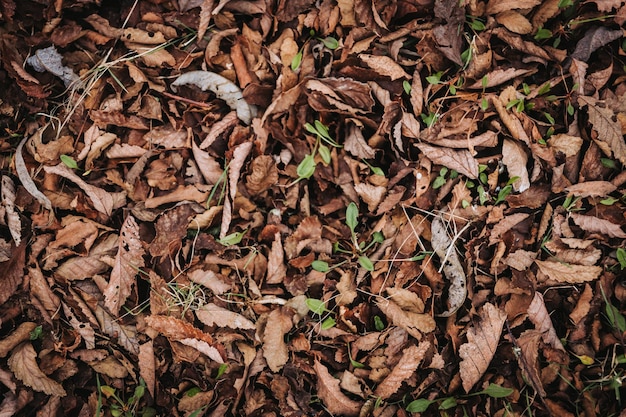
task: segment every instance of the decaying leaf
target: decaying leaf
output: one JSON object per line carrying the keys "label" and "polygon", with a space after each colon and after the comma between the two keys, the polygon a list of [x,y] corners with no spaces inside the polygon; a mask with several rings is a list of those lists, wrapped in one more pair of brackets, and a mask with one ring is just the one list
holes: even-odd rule
{"label": "decaying leaf", "polygon": [[424,333],[429,333],[433,331],[436,325],[434,319],[428,314],[414,312],[409,310],[405,310],[393,301],[391,300],[381,298],[377,300],[377,305],[386,317],[395,325],[405,330],[414,337],[419,340],[421,340]]}
{"label": "decaying leaf", "polygon": [[386,399],[395,394],[402,384],[405,381],[411,377],[411,376],[417,369],[431,345],[429,341],[425,341],[416,346],[411,346],[403,351],[401,359],[388,376],[379,384],[374,392],[375,395],[383,399]]}
{"label": "decaying leaf", "polygon": [[61,384],[45,375],[41,370],[36,360],[37,355],[31,343],[25,342],[13,349],[12,353],[7,362],[9,367],[15,376],[26,385],[37,391],[42,392],[48,395],[53,395],[63,397],[67,395],[65,390]]}
{"label": "decaying leaf", "polygon": [[606,155],[610,156],[614,155],[623,165],[626,165],[626,143],[622,134],[622,130],[620,125],[615,118],[614,112],[610,109],[606,107],[606,104],[591,97],[584,96],[580,96],[578,100],[580,106],[587,107],[590,122],[597,133],[596,142],[601,149]]}
{"label": "decaying leaf", "polygon": [[595,233],[600,233],[612,238],[626,238],[626,233],[622,230],[620,225],[616,224],[604,219],[600,219],[594,216],[590,216],[576,213],[572,213],[571,218],[579,227],[588,232]]}
{"label": "decaying leaf", "polygon": [[535,262],[541,271],[549,278],[558,282],[562,283],[579,284],[597,279],[602,271],[602,267],[598,266],[589,266],[565,264],[561,262],[545,261],[535,260]]}
{"label": "decaying leaf", "polygon": [[318,386],[318,395],[330,412],[337,415],[352,416],[358,416],[361,408],[361,404],[349,398],[341,392],[340,385],[340,381],[336,379],[329,373],[327,368],[315,359],[314,368],[317,374]]}
{"label": "decaying leaf", "polygon": [[439,315],[443,317],[448,317],[455,313],[464,303],[467,296],[466,281],[465,273],[452,239],[451,239],[441,216],[436,216],[433,220],[431,225],[432,235],[431,243],[434,251],[440,259],[444,275],[450,282],[450,286],[448,292],[448,310]]}
{"label": "decaying leaf", "polygon": [[464,390],[468,393],[472,388],[480,379],[487,369],[496,351],[506,317],[506,313],[492,304],[486,303],[479,311],[480,317],[480,321],[468,329],[467,334],[468,342],[459,347],[459,355],[462,359],[460,366],[460,374]]}
{"label": "decaying leaf", "polygon": [[256,329],[256,325],[251,321],[240,314],[231,311],[211,303],[203,305],[200,309],[195,310],[196,317],[202,322],[208,326],[217,326],[218,328],[227,327],[232,329],[251,330]]}
{"label": "decaying leaf", "polygon": [[528,189],[530,186],[530,182],[528,172],[526,166],[528,158],[526,153],[519,142],[516,142],[508,139],[504,139],[502,150],[503,157],[502,161],[507,168],[510,178],[516,177],[518,178],[513,184],[514,190],[521,193]]}
{"label": "decaying leaf", "polygon": [[253,118],[256,114],[256,109],[246,102],[240,89],[231,81],[218,74],[207,71],[190,71],[177,78],[171,85],[172,89],[176,92],[176,88],[183,85],[192,84],[204,91],[209,90],[213,92],[219,98],[225,101],[231,109],[236,111],[240,120],[246,124],[250,124]]}
{"label": "decaying leaf", "polygon": [[478,164],[470,152],[466,150],[456,150],[448,148],[436,147],[422,143],[417,144],[417,146],[432,162],[447,167],[467,176],[468,178],[475,179],[478,177]]}
{"label": "decaying leaf", "polygon": [[15,187],[10,177],[3,175],[1,181],[1,199],[6,215],[6,222],[14,242],[16,246],[19,246],[21,241],[21,221],[19,215],[15,209],[15,200],[16,196],[15,191]]}
{"label": "decaying leaf", "polygon": [[562,344],[560,339],[557,334],[545,305],[543,297],[539,292],[535,292],[533,299],[527,310],[528,316],[531,321],[535,326],[535,327],[542,335],[544,342],[565,353],[565,349]]}
{"label": "decaying leaf", "polygon": [[269,367],[273,372],[278,372],[287,362],[289,358],[289,353],[288,348],[284,340],[284,336],[292,327],[292,322],[289,316],[284,313],[281,308],[276,308],[268,315],[267,322],[263,335],[263,355],[266,360]]}

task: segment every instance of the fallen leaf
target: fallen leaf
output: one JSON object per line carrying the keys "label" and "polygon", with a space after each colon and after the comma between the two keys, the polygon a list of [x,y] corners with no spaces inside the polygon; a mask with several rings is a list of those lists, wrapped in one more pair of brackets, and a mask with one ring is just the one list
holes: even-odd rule
{"label": "fallen leaf", "polygon": [[16,246],[19,246],[21,241],[21,222],[19,214],[15,211],[15,200],[16,196],[15,191],[15,187],[10,177],[3,175],[1,181],[2,185],[1,192],[1,196],[2,204],[5,210],[6,216],[6,223],[9,228],[10,233]]}
{"label": "fallen leaf", "polygon": [[418,143],[417,146],[433,163],[441,165],[465,175],[471,179],[476,179],[478,176],[478,164],[470,152],[466,150],[457,150],[440,147],[436,147],[422,143]]}
{"label": "fallen leaf", "polygon": [[575,59],[586,62],[590,59],[592,53],[613,41],[622,37],[623,33],[621,29],[610,29],[604,26],[592,26],[578,42],[574,51],[570,56]]}
{"label": "fallen leaf", "polygon": [[358,416],[361,409],[361,404],[353,400],[349,399],[346,395],[341,392],[339,380],[334,378],[328,371],[328,369],[317,360],[314,361],[314,368],[317,376],[318,386],[318,395],[330,413],[338,415],[353,416]]}
{"label": "fallen leaf", "polygon": [[379,384],[373,394],[383,399],[387,399],[396,393],[401,386],[403,382],[409,379],[417,369],[424,358],[425,354],[431,346],[430,342],[425,341],[416,346],[411,346],[407,348],[402,352],[402,356],[397,365],[392,370],[390,374]]}
{"label": "fallen leaf", "polygon": [[496,15],[496,21],[504,26],[509,30],[514,33],[520,34],[522,35],[529,34],[533,29],[532,25],[528,19],[521,14],[513,10],[506,10]]}
{"label": "fallen leaf", "polygon": [[571,213],[570,218],[582,229],[591,233],[599,233],[612,238],[626,238],[626,233],[622,230],[620,225],[616,224],[604,219],[600,219],[594,216],[590,216],[577,213]]}
{"label": "fallen leaf", "polygon": [[405,310],[404,310],[397,304],[391,300],[381,298],[376,300],[376,305],[380,308],[381,312],[395,325],[405,330],[411,335],[418,340],[422,340],[423,334],[432,332],[436,326],[435,320],[428,314],[421,314]]}
{"label": "fallen leaf", "polygon": [[572,194],[577,197],[605,197],[616,190],[618,188],[610,182],[606,181],[587,181],[570,186],[565,189],[567,192]]}
{"label": "fallen leaf", "polygon": [[501,239],[503,235],[517,225],[525,220],[529,217],[529,213],[515,213],[507,216],[496,224],[493,228],[489,240],[489,244],[492,245],[496,243]]}
{"label": "fallen leaf", "polygon": [[266,360],[269,368],[274,372],[279,372],[289,359],[289,351],[284,339],[285,334],[292,328],[292,322],[289,316],[286,315],[280,307],[270,312],[267,318],[267,323],[262,337],[263,347],[263,356]]}
{"label": "fallen leaf", "polygon": [[462,359],[459,371],[464,390],[469,393],[472,388],[480,379],[487,369],[496,351],[506,317],[506,313],[492,304],[487,303],[479,310],[480,322],[469,328],[467,332],[467,336],[468,342],[459,347],[459,355]]}
{"label": "fallen leaf", "polygon": [[273,185],[277,183],[279,178],[276,164],[272,157],[268,155],[260,155],[253,160],[250,167],[251,172],[246,178],[246,189],[253,195],[258,195],[266,191]]}
{"label": "fallen leaf", "polygon": [[506,167],[510,178],[516,177],[520,178],[514,182],[513,185],[514,190],[521,193],[530,188],[530,182],[527,168],[526,168],[528,157],[521,144],[515,141],[507,139],[503,140],[502,153],[502,161]]}
{"label": "fallen leaf", "polygon": [[108,285],[104,291],[104,303],[105,307],[114,314],[117,315],[131,293],[132,288],[135,282],[135,278],[140,269],[144,266],[144,252],[139,233],[139,227],[135,220],[132,216],[128,216],[121,228],[117,255],[115,261],[110,277]]}
{"label": "fallen leaf", "polygon": [[62,397],[66,396],[67,394],[62,385],[45,375],[41,370],[36,360],[37,355],[31,343],[25,342],[13,349],[12,353],[7,362],[9,367],[17,379],[21,380],[25,385],[32,388],[36,391],[51,395]]}
{"label": "fallen leaf", "polygon": [[213,303],[208,303],[195,311],[196,317],[203,323],[208,326],[216,326],[219,328],[227,327],[232,329],[251,330],[256,329],[256,325],[251,321],[240,314],[236,313],[224,308],[218,306]]}
{"label": "fallen leaf", "polygon": [[432,235],[431,242],[435,254],[439,257],[444,275],[450,283],[448,291],[448,310],[439,315],[443,317],[448,317],[455,313],[463,304],[467,296],[466,279],[465,273],[453,241],[449,234],[441,216],[436,216],[431,223],[431,231]]}
{"label": "fallen leaf", "polygon": [[378,56],[367,54],[359,54],[358,57],[369,67],[381,75],[390,77],[392,81],[402,78],[410,78],[410,77],[399,64],[390,57],[382,55]]}
{"label": "fallen leaf", "polygon": [[25,341],[30,340],[30,334],[37,326],[37,324],[33,322],[23,322],[14,330],[0,341],[0,358],[4,358],[17,346],[21,343]]}
{"label": "fallen leaf", "polygon": [[537,330],[542,334],[542,338],[544,342],[565,353],[565,349],[562,344],[560,339],[557,334],[550,317],[544,302],[543,297],[539,292],[535,292],[533,299],[527,310],[528,316],[531,321]]}
{"label": "fallen leaf", "polygon": [[535,260],[535,263],[538,265],[540,270],[549,278],[562,283],[578,284],[591,281],[597,279],[601,273],[603,268],[599,266],[570,265],[559,262],[545,261]]}

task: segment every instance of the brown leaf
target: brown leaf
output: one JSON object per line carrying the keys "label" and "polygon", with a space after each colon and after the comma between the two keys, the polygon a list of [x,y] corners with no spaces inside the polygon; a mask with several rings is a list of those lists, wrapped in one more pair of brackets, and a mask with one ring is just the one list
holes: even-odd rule
{"label": "brown leaf", "polygon": [[53,395],[63,397],[67,395],[62,385],[46,376],[41,370],[36,360],[37,355],[31,343],[24,343],[13,349],[12,353],[7,362],[9,367],[17,379],[21,380],[25,385],[32,388],[36,391],[43,392],[48,395]]}
{"label": "brown leaf", "polygon": [[391,372],[378,386],[373,394],[385,400],[390,397],[398,391],[404,381],[408,380],[417,369],[431,345],[429,341],[425,341],[416,346],[411,346],[403,350],[402,356],[398,363]]}
{"label": "brown leaf", "polygon": [[490,0],[487,4],[486,11],[489,14],[497,14],[505,11],[519,9],[531,9],[541,3],[541,0]]}
{"label": "brown leaf", "polygon": [[528,172],[526,166],[528,159],[527,154],[520,143],[506,138],[503,142],[502,153],[502,162],[506,167],[510,178],[519,177],[519,179],[513,183],[514,190],[521,193],[527,190],[530,186],[530,182]]}
{"label": "brown leaf", "polygon": [[135,282],[135,278],[140,268],[145,265],[143,258],[144,252],[139,233],[139,227],[132,216],[128,216],[121,228],[117,255],[115,261],[110,277],[108,285],[104,291],[105,307],[115,315],[117,315],[131,293],[132,288]]}
{"label": "brown leaf", "polygon": [[1,184],[2,182],[1,195],[2,205],[4,208],[6,215],[6,223],[9,228],[10,233],[16,246],[19,246],[21,241],[21,222],[19,214],[15,211],[15,201],[16,197],[14,184],[10,177],[2,175]]}
{"label": "brown leaf", "polygon": [[0,264],[0,305],[3,305],[15,292],[22,283],[24,277],[25,259],[26,261],[25,252],[27,245],[25,241],[20,246],[12,249],[12,255],[10,260]]}
{"label": "brown leaf", "polygon": [[30,339],[30,334],[37,326],[37,324],[33,322],[23,322],[13,331],[9,334],[4,337],[0,342],[0,358],[6,357],[15,347],[21,343]]}
{"label": "brown leaf", "polygon": [[282,283],[286,276],[287,267],[284,262],[284,252],[281,237],[278,231],[274,236],[274,240],[268,257],[267,274],[267,278],[266,282],[269,284],[278,284]]}
{"label": "brown leaf", "polygon": [[228,230],[230,225],[232,205],[236,196],[238,187],[238,183],[243,166],[252,148],[253,144],[252,142],[244,142],[233,149],[233,156],[228,166],[228,190],[229,198],[225,199],[222,218],[222,222],[220,230],[220,238],[224,238],[228,234]]}
{"label": "brown leaf", "polygon": [[591,308],[591,301],[593,297],[593,290],[589,284],[585,284],[584,290],[580,295],[578,299],[575,307],[569,315],[572,321],[575,325],[579,324],[581,320],[585,318],[589,312]]}
{"label": "brown leaf", "polygon": [[476,179],[478,176],[478,164],[469,151],[465,150],[457,150],[446,148],[436,147],[422,143],[417,144],[417,146],[433,163],[445,166],[467,176],[472,179]]}
{"label": "brown leaf", "polygon": [[98,305],[95,310],[94,314],[103,332],[109,336],[117,339],[118,344],[131,353],[136,355],[139,351],[139,342],[137,338],[137,330],[134,325],[120,324],[118,319],[110,315],[105,309]]}
{"label": "brown leaf", "polygon": [[387,191],[386,187],[380,186],[376,186],[368,183],[364,183],[355,184],[354,187],[355,190],[359,196],[368,206],[368,210],[374,213],[381,202]]}
{"label": "brown leaf", "polygon": [[405,330],[418,340],[422,339],[424,333],[430,333],[435,329],[436,325],[435,320],[428,314],[421,314],[405,310],[393,301],[388,299],[378,298],[376,304],[387,318],[395,325]]}
{"label": "brown leaf", "polygon": [[567,192],[572,194],[577,197],[604,197],[615,191],[618,188],[610,182],[606,181],[588,181],[581,183],[575,184],[565,189]]}
{"label": "brown leaf", "polygon": [[193,208],[188,204],[184,204],[176,207],[163,213],[158,219],[155,226],[156,230],[156,238],[151,242],[149,250],[150,254],[154,257],[160,257],[175,253],[180,248],[182,239],[187,233],[187,228],[190,219],[194,213]]}
{"label": "brown leaf", "polygon": [[219,328],[227,327],[231,329],[252,330],[256,329],[256,325],[251,321],[240,314],[218,306],[212,303],[208,303],[195,311],[196,317],[203,323],[208,326],[216,326]]}
{"label": "brown leaf", "polygon": [[599,266],[570,265],[559,262],[546,261],[535,260],[535,261],[542,273],[543,273],[549,278],[558,282],[562,283],[579,284],[597,279],[601,273],[603,268]]}
{"label": "brown leaf", "polygon": [[[25,163],[22,153],[24,144],[30,139],[28,137],[24,137],[17,147],[15,153],[15,167],[17,175],[22,185],[30,195],[34,197],[42,206],[52,212],[52,203],[37,187],[30,175]],[[47,127],[47,125],[37,131],[40,136]]]}
{"label": "brown leaf", "polygon": [[263,357],[266,359],[268,366],[272,372],[279,372],[289,359],[289,351],[284,339],[285,334],[292,328],[292,319],[284,313],[282,308],[276,308],[267,316],[267,323],[263,333],[262,341],[263,343]]}
{"label": "brown leaf", "polygon": [[496,15],[496,21],[504,26],[512,32],[523,35],[528,34],[533,30],[532,26],[528,19],[521,14],[513,10],[506,10]]}
{"label": "brown leaf", "polygon": [[459,371],[464,390],[468,393],[472,388],[480,379],[487,369],[496,351],[504,323],[507,316],[505,312],[492,304],[487,303],[479,310],[480,318],[480,322],[469,328],[467,332],[468,342],[459,347],[459,355],[462,359]]}
{"label": "brown leaf", "polygon": [[55,270],[55,274],[64,279],[69,281],[74,280],[80,280],[94,276],[108,270],[111,267],[101,259],[105,256],[114,256],[115,252],[118,247],[118,236],[114,234],[107,234],[101,241],[97,242],[87,256],[78,256],[71,258],[62,264]]}
{"label": "brown leaf", "polygon": [[310,92],[308,97],[310,105],[316,110],[321,111],[333,110],[351,115],[369,113],[375,104],[371,94],[371,88],[366,84],[358,82],[348,78],[326,78],[322,79],[313,79],[308,81],[305,85]]}
{"label": "brown leaf", "polygon": [[492,230],[490,235],[489,244],[492,245],[498,242],[507,231],[514,227],[519,223],[525,220],[529,217],[529,213],[516,213],[506,217],[495,225]]}
{"label": "brown leaf", "polygon": [[626,145],[619,122],[615,118],[615,114],[611,109],[607,108],[605,103],[586,96],[579,96],[578,101],[580,106],[586,106],[588,111],[589,120],[597,134],[596,142],[605,154],[609,156],[613,155],[624,165],[626,165]]}
{"label": "brown leaf", "polygon": [[607,236],[611,238],[626,238],[626,233],[622,230],[620,225],[611,222],[607,220],[600,219],[594,216],[589,216],[576,213],[571,213],[572,220],[582,229],[591,233],[599,233]]}
{"label": "brown leaf", "polygon": [[376,72],[381,75],[390,77],[392,81],[402,78],[411,78],[398,63],[388,56],[378,56],[367,54],[359,54],[358,56],[365,64]]}
{"label": "brown leaf", "polygon": [[539,292],[535,292],[533,299],[527,310],[528,316],[530,320],[538,331],[542,334],[542,338],[544,342],[550,345],[554,348],[566,352],[556,332],[544,302],[543,297]]}
{"label": "brown leaf", "polygon": [[278,182],[278,170],[275,162],[271,156],[267,155],[260,155],[251,162],[250,169],[251,173],[246,177],[246,189],[253,195],[258,195],[269,189],[270,187]]}
{"label": "brown leaf", "polygon": [[344,147],[349,153],[356,157],[366,159],[373,159],[375,156],[375,150],[367,144],[362,132],[363,126],[357,120],[347,123],[346,133]]}
{"label": "brown leaf", "polygon": [[571,57],[580,61],[587,62],[590,58],[592,53],[603,46],[620,38],[623,37],[623,33],[621,29],[610,29],[604,26],[591,26],[590,28],[585,34],[582,39],[579,40],[574,51],[571,55]]}
{"label": "brown leaf", "polygon": [[346,395],[341,392],[339,380],[334,378],[328,371],[328,369],[317,360],[314,361],[314,367],[317,377],[318,384],[317,388],[319,397],[322,401],[330,413],[338,415],[353,416],[358,416],[361,409],[361,404],[353,400],[349,399]]}

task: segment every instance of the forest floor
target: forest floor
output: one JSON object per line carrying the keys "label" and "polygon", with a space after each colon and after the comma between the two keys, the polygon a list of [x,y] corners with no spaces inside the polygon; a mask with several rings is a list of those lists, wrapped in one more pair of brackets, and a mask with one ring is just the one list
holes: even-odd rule
{"label": "forest floor", "polygon": [[0,416],[585,416],[626,416],[626,230],[626,81],[625,2],[610,0],[415,0],[192,0],[82,1],[1,0],[0,155]]}

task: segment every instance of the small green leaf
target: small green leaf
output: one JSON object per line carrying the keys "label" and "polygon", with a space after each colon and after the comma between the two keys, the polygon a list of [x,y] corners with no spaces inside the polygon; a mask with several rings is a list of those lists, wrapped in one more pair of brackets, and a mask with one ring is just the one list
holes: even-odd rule
{"label": "small green leaf", "polygon": [[522,86],[523,91],[525,95],[529,95],[531,91],[531,90],[530,86],[527,83],[523,83]]}
{"label": "small green leaf", "polygon": [[568,115],[573,116],[575,111],[574,106],[573,107],[572,103],[568,103],[567,107],[567,111]]}
{"label": "small green leaf", "polygon": [[383,243],[384,239],[384,236],[382,232],[377,231],[372,234],[372,241],[376,243]]}
{"label": "small green leaf", "polygon": [[380,316],[376,315],[374,317],[374,326],[377,331],[381,331],[384,330],[385,326]]}
{"label": "small green leaf", "polygon": [[350,357],[350,362],[353,367],[356,368],[364,368],[365,366],[365,365],[351,358]]}
{"label": "small green leaf", "polygon": [[410,261],[420,261],[426,258],[427,253],[423,252],[420,252],[420,253],[410,258]]}
{"label": "small green leaf", "polygon": [[456,406],[457,402],[455,398],[453,397],[447,397],[440,403],[439,408],[441,410],[446,410]]}
{"label": "small green leaf", "polygon": [[224,246],[228,246],[235,245],[241,242],[241,241],[247,230],[242,231],[244,232],[235,232],[228,235],[221,239],[217,239],[216,241]]}
{"label": "small green leaf", "polygon": [[548,39],[552,37],[552,32],[549,30],[544,28],[540,28],[537,32],[534,37],[535,40],[541,40]]}
{"label": "small green leaf", "polygon": [[318,120],[314,121],[315,128],[321,137],[322,137],[328,140],[333,141],[329,133],[328,127]]}
{"label": "small green leaf", "polygon": [[372,172],[374,175],[385,176],[384,172],[381,168],[373,166],[370,166],[370,168]]}
{"label": "small green leaf", "polygon": [[502,398],[506,397],[510,395],[514,392],[514,389],[510,388],[503,387],[497,384],[491,383],[487,388],[478,394],[485,394],[493,398]]}
{"label": "small green leaf", "polygon": [[361,266],[366,270],[371,272],[374,271],[374,266],[371,260],[366,256],[362,255],[363,256],[359,256],[358,261]]}
{"label": "small green leaf", "polygon": [[408,80],[404,80],[403,82],[403,86],[404,92],[408,95],[412,94],[411,93],[412,88],[411,84]]}
{"label": "small green leaf", "polygon": [[327,330],[335,326],[336,324],[335,318],[329,317],[323,321],[321,325],[321,329],[323,330]]}
{"label": "small green leaf", "polygon": [[443,71],[440,71],[436,73],[426,77],[427,82],[431,84],[438,84],[440,81],[443,74]]}
{"label": "small green leaf", "polygon": [[478,190],[480,204],[483,205],[489,200],[489,195],[485,190],[482,184],[477,186],[477,192]]}
{"label": "small green leaf", "polygon": [[303,159],[298,166],[296,172],[300,179],[308,179],[313,175],[315,171],[316,163],[312,154],[307,154]]}
{"label": "small green leaf", "polygon": [[358,214],[359,214],[357,205],[353,202],[351,202],[348,206],[346,210],[346,224],[350,229],[353,234],[355,230],[358,223]]}
{"label": "small green leaf", "polygon": [[216,379],[218,379],[222,376],[224,375],[228,368],[228,364],[224,363],[221,363],[219,367],[217,372]]}
{"label": "small green leaf", "polygon": [[314,126],[307,122],[304,126],[306,130],[310,133],[315,134],[313,135],[319,136],[320,134]]}
{"label": "small green leaf", "polygon": [[470,27],[475,31],[482,31],[486,28],[484,23],[478,19],[472,18],[472,20],[469,24]]}
{"label": "small green leaf", "polygon": [[136,386],[134,392],[133,397],[131,397],[131,399],[134,403],[135,402],[142,398],[145,392],[145,386],[141,385],[137,385],[139,386]]}
{"label": "small green leaf", "polygon": [[471,203],[466,200],[462,200],[461,203],[463,209],[464,207],[464,209],[469,207]]}
{"label": "small green leaf", "polygon": [[324,301],[317,299],[311,298],[307,298],[305,302],[310,311],[314,313],[314,314],[321,315],[326,311],[327,311]]}
{"label": "small green leaf", "polygon": [[324,43],[325,47],[331,50],[334,50],[338,48],[339,44],[338,40],[333,37],[329,36],[325,38],[321,41]]}
{"label": "small green leaf", "polygon": [[506,198],[512,191],[513,190],[512,185],[508,185],[504,187],[499,191],[499,192],[495,202],[494,201],[494,205],[498,205],[499,203],[504,202]]}
{"label": "small green leaf", "polygon": [[422,398],[415,400],[408,404],[406,408],[408,412],[416,413],[420,413],[426,411],[428,408],[434,401],[423,398]]}
{"label": "small green leaf", "polygon": [[319,260],[315,260],[311,263],[311,267],[316,271],[324,273],[329,271],[330,269],[329,265],[327,262]]}
{"label": "small green leaf", "polygon": [[437,120],[437,118],[438,118],[436,113],[430,113],[427,115],[423,113],[420,116],[427,127],[432,127]]}
{"label": "small green leaf", "polygon": [[625,269],[626,269],[626,250],[623,248],[617,248],[616,252],[616,256],[622,270]]}
{"label": "small green leaf", "polygon": [[331,161],[331,156],[330,149],[326,146],[322,144],[320,144],[318,150],[318,152],[324,163],[328,165]]}
{"label": "small green leaf", "polygon": [[68,167],[72,169],[78,169],[78,166],[76,162],[71,156],[65,154],[61,154],[60,157],[61,162],[62,162]]}
{"label": "small green leaf", "polygon": [[446,181],[445,177],[439,176],[437,176],[433,181],[432,185],[433,189],[438,189],[442,187],[446,182]]}
{"label": "small green leaf", "polygon": [[550,82],[547,82],[543,84],[538,91],[538,94],[541,95],[547,94],[551,90],[551,86]]}
{"label": "small green leaf", "polygon": [[617,199],[612,197],[608,197],[600,201],[600,203],[604,205],[609,206],[614,204],[618,201],[620,201]]}
{"label": "small green leaf", "polygon": [[[192,397],[196,395],[202,391],[199,387],[193,387],[185,392],[185,395],[188,397]],[[222,364],[222,365],[226,365],[227,364]],[[221,368],[221,364],[220,367]]]}
{"label": "small green leaf", "polygon": [[291,68],[294,72],[295,71],[300,67],[302,60],[303,56],[302,51],[299,51],[292,59],[291,64]]}
{"label": "small green leaf", "polygon": [[573,5],[573,0],[560,0],[558,4],[558,7],[561,8],[567,8]]}
{"label": "small green leaf", "polygon": [[488,175],[484,172],[483,172],[479,174],[479,179],[481,183],[486,185],[488,182]]}
{"label": "small green leaf", "polygon": [[39,339],[42,335],[43,331],[42,330],[42,326],[40,325],[36,327],[29,333],[29,339],[32,341]]}
{"label": "small green leaf", "polygon": [[607,158],[601,158],[600,160],[602,165],[607,168],[614,169],[618,168],[617,167],[617,165],[615,161],[611,159]]}
{"label": "small green leaf", "polygon": [[448,168],[444,166],[440,168],[439,175],[439,176],[444,177],[446,176],[448,172]]}
{"label": "small green leaf", "polygon": [[488,109],[489,105],[489,103],[486,97],[483,97],[481,100],[480,107],[482,111],[486,111]]}
{"label": "small green leaf", "polygon": [[549,113],[545,112],[544,111],[544,116],[549,123],[554,124],[555,124],[555,120]]}

